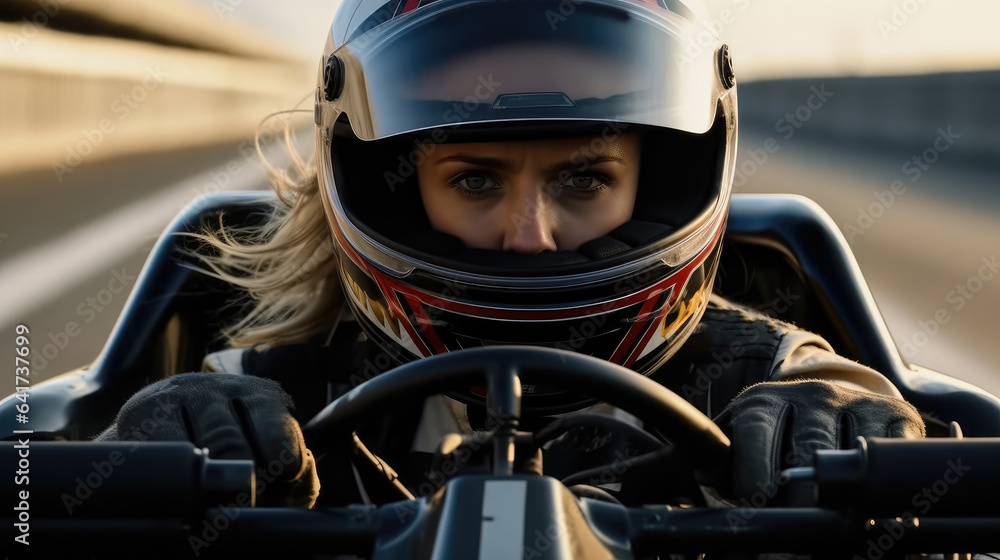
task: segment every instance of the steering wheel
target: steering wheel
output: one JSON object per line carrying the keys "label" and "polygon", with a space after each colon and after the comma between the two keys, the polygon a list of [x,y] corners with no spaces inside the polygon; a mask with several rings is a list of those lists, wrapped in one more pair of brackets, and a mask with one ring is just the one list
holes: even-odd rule
{"label": "steering wheel", "polygon": [[644,376],[611,362],[569,351],[530,346],[498,346],[471,349],[434,356],[410,362],[369,380],[332,402],[307,423],[304,430],[314,446],[322,450],[325,442],[340,441],[351,436],[359,426],[400,405],[441,393],[459,386],[487,381],[487,412],[499,426],[494,436],[494,474],[511,474],[513,462],[513,437],[521,416],[521,376],[574,389],[577,393],[600,396],[600,400],[627,411],[644,421],[646,430],[657,432],[674,444],[690,452],[695,470],[711,471],[729,463],[730,441],[714,422],[674,392]]}

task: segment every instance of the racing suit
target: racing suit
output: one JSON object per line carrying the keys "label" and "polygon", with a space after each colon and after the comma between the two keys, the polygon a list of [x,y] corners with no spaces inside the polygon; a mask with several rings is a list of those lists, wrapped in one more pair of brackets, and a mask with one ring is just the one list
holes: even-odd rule
{"label": "racing suit", "polygon": [[[650,376],[672,390],[713,419],[745,388],[762,382],[820,378],[854,390],[902,398],[890,381],[876,371],[835,354],[829,344],[819,336],[718,297],[713,297],[695,332],[677,354]],[[395,363],[365,335],[355,321],[348,319],[326,340],[263,350],[231,349],[208,355],[203,363],[205,371],[258,376],[277,380],[296,402],[296,419],[304,423],[330,402],[363,381],[391,368]],[[371,450],[395,468],[414,494],[425,494],[419,487],[434,488],[425,484],[434,451],[443,436],[450,433],[471,435],[485,424],[484,411],[473,409],[443,395],[414,403],[409,409],[387,411],[379,426],[367,430],[362,438]],[[558,477],[585,469],[626,461],[639,453],[628,438],[616,438],[598,430],[558,441],[546,451],[545,472]],[[621,497],[650,498],[645,489],[624,490],[618,482],[594,484]],[[599,404],[587,411],[612,416],[637,426],[642,423],[622,410]]]}

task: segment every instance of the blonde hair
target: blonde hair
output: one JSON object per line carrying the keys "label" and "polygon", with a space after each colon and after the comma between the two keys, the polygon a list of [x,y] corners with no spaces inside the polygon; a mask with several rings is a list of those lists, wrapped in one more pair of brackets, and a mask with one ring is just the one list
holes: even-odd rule
{"label": "blonde hair", "polygon": [[221,214],[217,224],[208,224],[198,233],[186,234],[203,242],[210,250],[193,254],[207,269],[197,269],[240,288],[238,297],[233,303],[246,310],[235,323],[224,328],[222,334],[230,347],[272,347],[303,342],[320,333],[330,333],[335,328],[343,306],[344,298],[337,273],[335,252],[330,229],[320,197],[320,188],[314,160],[302,160],[293,144],[291,124],[286,123],[282,140],[293,162],[289,169],[277,169],[267,162],[260,147],[260,130],[255,137],[256,150],[267,171],[270,184],[278,197],[266,222],[260,225],[226,225]]}

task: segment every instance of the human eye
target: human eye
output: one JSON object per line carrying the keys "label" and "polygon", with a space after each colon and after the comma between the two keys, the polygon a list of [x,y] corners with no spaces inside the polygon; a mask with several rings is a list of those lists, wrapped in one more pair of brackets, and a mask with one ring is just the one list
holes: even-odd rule
{"label": "human eye", "polygon": [[563,189],[570,189],[582,193],[595,193],[609,186],[611,182],[608,178],[600,174],[592,172],[574,174],[567,178],[558,185]]}
{"label": "human eye", "polygon": [[462,193],[474,196],[482,195],[499,188],[498,184],[489,174],[478,172],[466,172],[455,177],[448,182],[452,187]]}

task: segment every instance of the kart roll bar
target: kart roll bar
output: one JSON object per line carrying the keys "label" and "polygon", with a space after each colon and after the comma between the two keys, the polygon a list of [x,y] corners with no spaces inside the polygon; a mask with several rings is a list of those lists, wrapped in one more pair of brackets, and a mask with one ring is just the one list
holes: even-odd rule
{"label": "kart roll bar", "polygon": [[[737,194],[733,196],[716,288],[725,296],[750,306],[764,306],[779,293],[790,289],[797,300],[777,317],[821,334],[843,355],[870,366],[886,375],[927,418],[937,418],[946,431],[949,422],[958,421],[967,436],[1000,436],[1000,399],[980,389],[943,374],[905,363],[896,348],[847,241],[827,213],[815,203],[801,196]],[[227,287],[187,268],[177,250],[186,240],[175,233],[196,230],[204,222],[217,225],[221,215],[239,224],[266,218],[275,195],[257,191],[215,193],[198,199],[176,217],[153,248],[104,350],[92,365],[33,386],[31,426],[22,426],[15,422],[17,401],[13,395],[0,402],[0,431],[6,434],[26,428],[61,439],[88,439],[108,426],[123,403],[141,387],[174,374],[197,371],[205,354],[220,349],[218,327],[231,295]]]}

